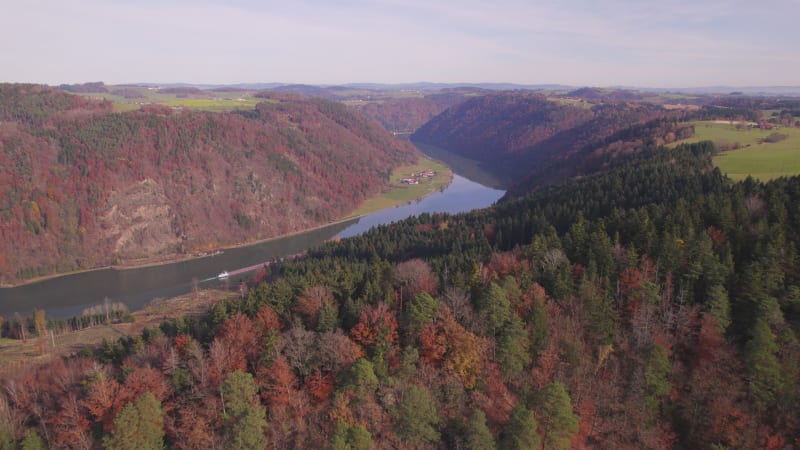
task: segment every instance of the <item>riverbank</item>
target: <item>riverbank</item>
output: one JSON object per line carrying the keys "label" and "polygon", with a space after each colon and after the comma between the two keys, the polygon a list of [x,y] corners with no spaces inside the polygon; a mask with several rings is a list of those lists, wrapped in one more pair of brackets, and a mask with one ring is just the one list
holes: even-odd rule
{"label": "riverbank", "polygon": [[390,177],[391,186],[385,193],[366,199],[359,207],[343,220],[356,219],[375,212],[392,208],[420,200],[434,193],[444,189],[453,181],[453,171],[442,162],[426,156],[421,156],[417,164],[402,166],[394,170]]}
{"label": "riverbank", "polygon": [[[453,172],[443,163],[421,154],[418,163],[399,167],[392,171],[390,189],[385,192],[369,198],[358,208],[344,217],[324,224],[268,238],[218,247],[202,255],[196,254],[168,254],[134,260],[130,260],[117,264],[57,273],[28,279],[15,283],[1,283],[0,288],[12,288],[25,286],[60,277],[105,270],[129,270],[153,267],[212,257],[229,250],[276,241],[355,220],[366,215],[382,210],[392,208],[424,198],[447,187],[452,180]],[[433,171],[434,175],[430,177],[419,177],[419,184],[413,185],[403,184],[401,180],[429,170]]]}
{"label": "riverbank", "polygon": [[[493,205],[505,192],[476,183],[454,172],[452,181],[447,187],[420,200],[341,222],[291,236],[229,249],[219,254],[172,263],[126,270],[105,269],[59,277],[19,287],[0,289],[0,315],[11,317],[17,314],[30,316],[35,308],[46,310],[49,318],[65,318],[80,314],[86,308],[109,301],[123,303],[132,311],[142,308],[155,298],[168,298],[184,294],[194,289],[225,286],[246,280],[248,276],[241,270],[262,265],[266,262],[306,252],[332,239],[341,239],[361,234],[374,227],[400,221],[412,216],[441,213],[456,214]],[[234,276],[227,280],[220,280],[217,275],[225,271]]]}
{"label": "riverbank", "polygon": [[451,170],[471,180],[486,186],[505,190],[509,188],[508,182],[500,175],[496,171],[492,171],[486,164],[480,161],[467,158],[449,150],[419,141],[411,140],[414,146],[424,153],[427,157],[443,163]]}
{"label": "riverbank", "polygon": [[125,336],[138,336],[144,328],[158,326],[162,321],[182,317],[199,317],[206,313],[209,307],[218,301],[233,294],[229,291],[217,289],[206,289],[170,298],[155,300],[142,309],[132,312],[133,322],[94,326],[81,330],[44,338],[32,337],[24,341],[20,340],[0,338],[0,375],[22,368],[45,363],[54,359],[73,355],[85,349],[94,350],[104,341],[113,341]]}

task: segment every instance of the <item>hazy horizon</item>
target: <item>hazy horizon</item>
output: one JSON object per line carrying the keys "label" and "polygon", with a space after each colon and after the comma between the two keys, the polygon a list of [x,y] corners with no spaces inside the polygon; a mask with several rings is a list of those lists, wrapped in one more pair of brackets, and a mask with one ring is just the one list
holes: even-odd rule
{"label": "hazy horizon", "polygon": [[63,85],[81,85],[95,83],[102,83],[107,86],[174,87],[196,87],[202,89],[212,89],[220,87],[227,87],[243,89],[249,89],[248,86],[271,86],[277,87],[304,86],[324,88],[332,88],[353,86],[369,88],[370,86],[392,88],[400,88],[431,85],[435,88],[439,86],[448,87],[465,87],[502,86],[526,88],[538,88],[550,86],[558,88],[581,89],[579,88],[647,90],[663,91],[667,90],[706,91],[731,89],[748,91],[763,89],[768,90],[779,89],[786,89],[793,92],[800,91],[800,82],[792,85],[751,85],[747,86],[733,85],[713,85],[689,87],[685,86],[664,87],[658,86],[612,85],[588,85],[552,83],[515,83],[499,81],[453,82],[432,82],[426,81],[387,83],[379,83],[367,81],[359,82],[327,83],[303,83],[287,81],[266,81],[217,83],[173,81],[160,82],[156,81],[146,81],[115,83],[110,83],[103,80],[86,80],[68,83],[37,83],[55,87]]}
{"label": "hazy horizon", "polygon": [[347,1],[333,4],[314,0],[288,2],[237,0],[223,4],[211,1],[165,0],[78,0],[73,2],[31,1],[6,5],[0,21],[0,64],[3,68],[0,81],[56,84],[101,81],[111,84],[140,83],[234,84],[272,82],[324,85],[355,83],[402,84],[418,83],[465,83],[561,84],[573,86],[624,86],[648,88],[799,86],[800,61],[795,48],[800,32],[793,22],[800,12],[800,0],[778,0],[768,5],[742,1],[643,1],[621,0],[559,4],[507,0],[491,4],[474,1],[423,2],[418,0]]}

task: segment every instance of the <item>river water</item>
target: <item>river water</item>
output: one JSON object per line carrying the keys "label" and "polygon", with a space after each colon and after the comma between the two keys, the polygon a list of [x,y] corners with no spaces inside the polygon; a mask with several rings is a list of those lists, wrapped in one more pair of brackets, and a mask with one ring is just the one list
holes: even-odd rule
{"label": "river water", "polygon": [[[102,303],[106,297],[113,302],[122,302],[131,310],[140,309],[155,298],[165,298],[190,292],[195,284],[200,288],[236,282],[247,276],[247,271],[237,271],[237,269],[259,265],[267,261],[298,253],[318,245],[335,236],[344,238],[357,235],[379,224],[386,224],[419,214],[441,212],[456,213],[489,206],[498,200],[505,191],[488,187],[455,174],[452,183],[442,191],[408,204],[370,214],[357,219],[265,242],[226,250],[221,254],[161,265],[129,269],[103,269],[67,275],[17,287],[0,289],[0,315],[8,317],[16,313],[27,315],[35,308],[44,308],[49,318],[67,317],[80,314],[84,308]],[[218,280],[217,275],[224,270],[232,273],[230,280]]]}

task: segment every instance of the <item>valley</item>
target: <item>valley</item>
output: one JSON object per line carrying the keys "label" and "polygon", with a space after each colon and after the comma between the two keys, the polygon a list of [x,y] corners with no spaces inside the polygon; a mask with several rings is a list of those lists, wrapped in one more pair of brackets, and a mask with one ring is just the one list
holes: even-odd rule
{"label": "valley", "polygon": [[[453,174],[444,166],[422,156],[418,164],[400,167],[393,177],[397,190],[404,190],[398,195],[395,189],[366,201],[359,216],[353,215],[315,228],[257,242],[227,247],[219,251],[210,251],[204,256],[194,255],[178,259],[172,258],[136,265],[110,267],[59,275],[40,280],[32,280],[19,286],[0,288],[0,315],[9,317],[17,313],[28,315],[36,308],[46,311],[48,318],[58,319],[82,314],[85,309],[101,304],[105,298],[124,304],[131,311],[139,310],[155,299],[185,294],[193,289],[228,286],[236,287],[238,282],[249,279],[264,263],[269,264],[304,252],[338,236],[355,236],[374,226],[402,220],[412,215],[442,212],[463,212],[490,205],[504,193],[456,176],[457,182],[450,184]],[[430,168],[436,169],[438,176],[428,178],[410,192],[415,196],[410,197],[400,179]],[[246,267],[255,267],[228,280],[218,280],[217,275],[224,270],[233,271]]]}
{"label": "valley", "polygon": [[[96,228],[88,227],[66,243],[88,245],[93,232],[120,236],[101,251],[135,258],[136,252],[169,254],[170,226],[216,235],[214,245],[186,246],[207,256],[126,270],[100,269],[0,291],[15,306],[0,311],[0,371],[7,389],[0,393],[0,444],[38,438],[55,447],[93,448],[116,437],[124,412],[147,400],[166,424],[157,429],[159,442],[171,448],[223,448],[246,433],[257,448],[518,448],[643,448],[791,448],[798,439],[800,294],[798,192],[796,98],[658,94],[612,89],[561,89],[549,92],[466,90],[451,92],[358,91],[359,98],[330,100],[305,96],[345,95],[345,88],[291,86],[253,94],[266,101],[233,112],[225,99],[214,105],[197,93],[184,105],[142,104],[139,111],[116,113],[112,103],[53,94],[5,103],[0,143],[12,169],[3,187],[16,198],[0,210],[28,241],[71,227],[53,225],[50,197],[57,198],[57,176],[35,157],[61,168],[74,163],[75,196],[87,206],[103,203]],[[223,225],[242,227],[240,242],[258,238],[258,227],[284,216],[279,238],[220,249]],[[229,206],[203,205],[182,213],[181,202],[205,197]],[[79,183],[95,174],[110,188],[105,195]],[[147,170],[166,154],[178,157],[168,170]],[[251,121],[278,133],[249,138]],[[67,224],[92,225],[91,207]],[[115,185],[107,171],[114,169],[135,182]],[[265,198],[250,195],[274,192],[278,204],[266,210]],[[76,142],[57,136],[83,136],[97,126],[96,136]],[[235,386],[243,387],[249,397],[235,406]],[[144,145],[139,158],[126,147],[128,140]],[[21,309],[34,299],[44,299],[33,312]],[[405,138],[411,142],[440,163],[422,158]],[[276,179],[287,185],[289,196],[280,197]],[[430,98],[447,93],[449,106]],[[209,184],[198,182],[200,175],[216,175]],[[157,103],[176,102],[166,91]],[[247,420],[229,415],[239,406]],[[121,301],[133,312],[111,309]]]}
{"label": "valley", "polygon": [[345,1],[69,1],[5,2],[0,22],[0,450],[751,450],[800,450],[800,109],[798,0],[770,2],[705,2]]}
{"label": "valley", "polygon": [[247,112],[206,112],[178,111],[160,104],[145,105],[138,111],[111,113],[111,104],[34,86],[6,85],[0,87],[2,128],[0,134],[2,173],[0,180],[0,231],[6,239],[0,246],[0,283],[7,284],[35,277],[137,261],[181,257],[245,242],[252,242],[326,224],[348,214],[366,198],[387,190],[392,169],[416,161],[420,155],[410,144],[396,139],[376,124],[340,104],[325,100],[278,96]]}
{"label": "valley", "polygon": [[[58,277],[105,269],[122,270],[141,268],[170,264],[217,255],[241,247],[257,245],[278,239],[286,239],[296,235],[303,235],[318,229],[333,228],[343,223],[348,223],[375,212],[420,200],[433,193],[444,191],[452,179],[452,173],[446,165],[421,154],[417,163],[397,167],[390,176],[390,183],[382,193],[369,197],[355,210],[329,223],[270,238],[212,248],[205,251],[187,254],[166,254],[128,259],[106,267],[99,267],[70,272],[54,274],[30,278],[13,285],[0,285],[0,305],[4,299],[1,289],[31,284]],[[423,179],[423,182],[415,185],[408,185],[401,182],[403,178],[429,170],[434,171],[434,176]],[[147,250],[139,241],[138,247],[146,256]]]}

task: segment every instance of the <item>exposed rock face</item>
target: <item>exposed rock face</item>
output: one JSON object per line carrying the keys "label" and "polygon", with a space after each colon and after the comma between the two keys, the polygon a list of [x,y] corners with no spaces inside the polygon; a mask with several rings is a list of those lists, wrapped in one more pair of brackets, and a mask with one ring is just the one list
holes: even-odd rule
{"label": "exposed rock face", "polygon": [[135,112],[113,113],[109,102],[96,102],[45,87],[0,84],[0,285],[54,273],[189,254],[276,236],[331,222],[353,210],[364,199],[385,189],[393,167],[417,159],[417,151],[408,143],[395,138],[378,124],[341,103],[283,95],[265,100],[253,110],[223,113],[180,111],[157,105],[148,105]]}
{"label": "exposed rock face", "polygon": [[176,252],[180,243],[179,233],[175,228],[175,214],[163,189],[156,181],[148,178],[121,191],[113,193],[108,200],[108,209],[101,217],[104,239],[109,240],[115,256],[120,259],[131,259]]}

